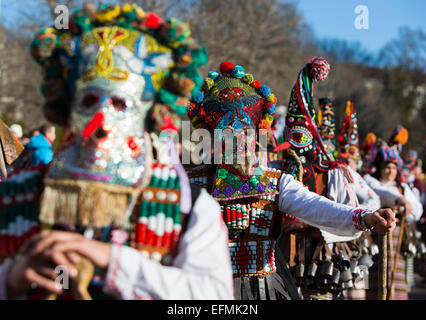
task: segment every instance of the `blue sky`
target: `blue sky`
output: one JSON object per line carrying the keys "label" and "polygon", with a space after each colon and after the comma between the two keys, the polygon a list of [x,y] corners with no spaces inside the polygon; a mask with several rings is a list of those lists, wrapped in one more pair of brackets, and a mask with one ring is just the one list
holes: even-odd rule
{"label": "blue sky", "polygon": [[[310,25],[313,29],[315,36],[319,38],[327,37],[344,39],[350,41],[359,41],[365,48],[374,53],[376,52],[391,39],[397,36],[398,28],[402,26],[408,26],[411,28],[421,28],[426,32],[426,0],[297,0],[298,8],[303,15],[306,23]],[[369,30],[357,30],[353,24],[357,15],[354,11],[358,5],[364,5],[368,7],[369,19]]]}
{"label": "blue sky", "polygon": [[[426,0],[294,0],[298,5],[299,10],[303,14],[305,22],[313,28],[314,33],[317,38],[338,38],[350,41],[358,41],[366,48],[374,54],[386,43],[397,36],[398,28],[402,26],[408,26],[412,28],[421,28],[426,32]],[[30,11],[36,11],[36,2],[25,0],[0,0],[0,21],[6,22],[9,25],[16,25],[19,20],[20,5],[24,5],[27,9],[30,2]],[[358,5],[366,5],[369,10],[369,30],[357,30],[354,26],[354,21],[357,15],[354,11]]]}

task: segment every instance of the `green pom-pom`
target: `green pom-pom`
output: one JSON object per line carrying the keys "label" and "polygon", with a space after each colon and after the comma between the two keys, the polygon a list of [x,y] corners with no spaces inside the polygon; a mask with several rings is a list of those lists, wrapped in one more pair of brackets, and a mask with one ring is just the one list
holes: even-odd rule
{"label": "green pom-pom", "polygon": [[253,82],[254,80],[254,78],[252,74],[245,74],[242,79],[245,82],[249,84]]}

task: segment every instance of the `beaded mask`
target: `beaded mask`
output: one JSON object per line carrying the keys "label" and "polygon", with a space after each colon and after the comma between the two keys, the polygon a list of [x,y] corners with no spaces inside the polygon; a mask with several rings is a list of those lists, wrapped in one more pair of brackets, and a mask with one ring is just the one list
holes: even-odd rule
{"label": "beaded mask", "polygon": [[[245,164],[237,163],[236,158],[242,154],[249,155],[254,155],[256,148],[256,135],[245,134],[251,129],[256,134],[257,129],[264,129],[268,131],[273,120],[272,116],[275,112],[276,99],[267,86],[261,85],[258,81],[254,80],[252,74],[246,74],[242,66],[235,66],[229,62],[223,62],[219,68],[219,72],[214,71],[210,71],[202,86],[202,88],[198,95],[189,103],[188,114],[195,129],[200,128],[205,128],[211,132],[216,131],[219,139],[227,139],[223,130],[228,129],[232,132],[234,137],[238,140],[236,149],[232,152],[234,160],[230,161],[226,154],[224,159],[229,163],[233,163],[243,174],[249,174],[252,170],[256,161],[253,157],[247,157],[249,164]],[[241,143],[242,139],[238,139],[238,135],[245,135],[245,142]]]}
{"label": "beaded mask", "polygon": [[[156,101],[168,102],[177,111],[179,98],[176,93],[182,94],[182,98],[191,94],[194,83],[187,74],[191,73],[196,81],[198,63],[192,63],[191,54],[203,55],[204,49],[191,39],[188,32],[182,33],[188,27],[175,19],[165,22],[154,14],[146,14],[138,6],[124,6],[100,7],[99,13],[87,8],[74,14],[71,31],[67,32],[45,29],[38,34],[32,45],[32,54],[45,70],[46,115],[51,120],[67,124],[64,138],[47,174],[46,186],[42,201],[48,205],[42,206],[41,220],[48,223],[67,222],[77,219],[79,224],[100,227],[113,222],[120,225],[126,222],[124,216],[116,217],[117,212],[126,212],[129,196],[134,197],[149,182],[150,154],[150,140],[144,135],[144,124],[147,113]],[[66,193],[66,201],[78,208],[66,216],[57,214],[59,205],[52,209],[47,202],[57,198]],[[110,213],[108,219],[95,218],[102,210]],[[85,192],[87,200],[81,201],[79,194]],[[190,88],[181,84],[191,82]],[[71,104],[64,103],[69,97]],[[49,84],[58,84],[54,89]]]}
{"label": "beaded mask", "polygon": [[[314,78],[317,81],[325,80],[328,74],[330,67],[326,60],[322,58],[316,57],[302,69],[299,74],[296,83],[291,92],[290,99],[286,116],[286,126],[284,132],[284,140],[290,144],[290,148],[295,151],[297,156],[299,157],[304,169],[303,183],[309,186],[311,191],[316,191],[316,184],[315,171],[328,171],[333,164],[318,130],[315,124],[316,117],[317,117],[314,106],[313,89]],[[294,173],[297,167],[294,161],[287,161],[286,168],[287,173]]]}
{"label": "beaded mask", "polygon": [[348,101],[346,105],[345,112],[345,117],[341,132],[339,137],[340,151],[340,157],[344,159],[352,159],[356,161],[360,161],[361,159],[359,148],[359,139],[357,115],[354,111],[353,102]]}
{"label": "beaded mask", "polygon": [[332,159],[334,159],[336,154],[335,124],[334,108],[331,101],[327,98],[321,98],[319,100],[318,121],[317,119],[320,134],[323,140],[326,151],[331,155]]}

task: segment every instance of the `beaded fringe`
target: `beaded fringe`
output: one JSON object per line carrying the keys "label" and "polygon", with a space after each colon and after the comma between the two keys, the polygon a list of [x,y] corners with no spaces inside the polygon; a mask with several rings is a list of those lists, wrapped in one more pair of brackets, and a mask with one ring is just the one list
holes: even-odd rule
{"label": "beaded fringe", "polygon": [[132,196],[136,196],[138,192],[137,188],[109,185],[104,183],[80,180],[64,179],[45,179],[45,188],[41,197],[40,208],[40,221],[49,225],[60,224],[72,224],[84,227],[103,228],[110,225],[120,226],[124,227],[128,226],[127,210]]}

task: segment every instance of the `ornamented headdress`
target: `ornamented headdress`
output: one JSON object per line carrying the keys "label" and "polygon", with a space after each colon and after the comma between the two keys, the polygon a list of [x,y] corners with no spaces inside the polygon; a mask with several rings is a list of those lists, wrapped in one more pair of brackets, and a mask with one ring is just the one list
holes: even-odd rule
{"label": "ornamented headdress", "polygon": [[[256,149],[256,141],[257,129],[265,129],[269,140],[271,139],[270,131],[273,120],[273,115],[275,112],[276,98],[268,86],[262,85],[250,74],[246,73],[243,67],[239,65],[235,66],[230,62],[225,61],[220,64],[219,72],[213,71],[209,72],[198,95],[189,104],[188,111],[188,115],[192,122],[194,128],[205,128],[211,132],[215,130],[219,130],[219,139],[222,139],[222,130],[229,129],[234,133],[245,137],[245,143],[238,145],[238,152],[233,152],[232,158],[234,158],[233,162],[243,174],[251,175],[257,160],[254,156]],[[236,165],[236,158],[238,154],[248,156],[247,159]],[[254,135],[249,133],[246,136],[246,131],[254,128]],[[225,154],[225,162],[229,163],[227,159],[227,154]]]}
{"label": "ornamented headdress", "polygon": [[414,150],[409,150],[403,160],[404,162],[404,166],[407,170],[411,171],[416,167],[418,166],[418,152]]}
{"label": "ornamented headdress", "polygon": [[320,98],[319,101],[319,105],[317,121],[319,129],[320,134],[324,142],[325,148],[332,157],[332,159],[335,159],[337,154],[336,149],[335,124],[335,119],[334,108],[330,99],[326,98]]}
{"label": "ornamented headdress", "polygon": [[[318,129],[315,123],[317,117],[314,106],[313,89],[314,80],[317,81],[326,80],[330,67],[326,60],[322,58],[315,57],[310,63],[306,64],[299,74],[296,83],[291,92],[286,119],[286,126],[284,134],[284,140],[290,144],[290,148],[296,152],[296,154],[300,159],[304,169],[303,183],[308,186],[311,191],[317,191],[315,172],[325,172],[334,168],[341,164],[333,161],[327,151]],[[286,168],[286,172],[292,174],[296,171],[297,165],[294,161],[287,161]]]}
{"label": "ornamented headdress", "polygon": [[210,130],[219,129],[223,129],[230,127],[237,130],[242,129],[246,126],[269,130],[273,121],[273,115],[275,112],[276,98],[268,86],[262,85],[250,74],[246,73],[243,67],[239,65],[235,66],[230,62],[225,61],[220,64],[219,72],[214,71],[210,71],[207,78],[204,81],[201,89],[197,96],[189,103],[188,110],[188,115],[192,122],[194,128],[204,127]]}
{"label": "ornamented headdress", "polygon": [[359,139],[357,115],[354,111],[353,102],[348,101],[346,105],[345,112],[345,117],[341,132],[339,137],[340,153],[340,157],[344,159],[350,158],[357,161],[361,159],[359,148]]}
{"label": "ornamented headdress", "polygon": [[398,152],[401,153],[402,151],[402,146],[406,144],[408,140],[408,133],[407,129],[400,125],[398,125],[393,132],[387,144],[391,147],[397,148]]}
{"label": "ornamented headdress", "polygon": [[[76,224],[82,227],[102,228],[111,225],[128,227],[128,218],[139,192],[149,184],[151,176],[151,141],[144,127],[147,112],[155,104],[168,107],[167,112],[161,111],[161,115],[173,113],[185,114],[187,99],[192,93],[197,92],[202,82],[197,68],[206,62],[206,53],[203,46],[190,37],[188,26],[181,21],[173,18],[165,21],[153,13],[146,13],[136,5],[116,5],[95,7],[88,5],[72,14],[70,30],[42,29],[31,44],[32,57],[41,65],[44,75],[42,91],[46,99],[44,110],[49,121],[66,126],[66,133],[46,175],[40,209],[40,221],[49,224]],[[163,120],[169,130],[174,123]]]}
{"label": "ornamented headdress", "polygon": [[[134,51],[135,55],[126,61],[127,67],[136,73],[142,74],[146,83],[145,88],[140,97],[141,100],[155,100],[157,106],[154,110],[158,117],[167,116],[160,121],[170,128],[179,124],[174,114],[185,115],[188,96],[197,93],[202,82],[198,72],[198,67],[206,63],[207,59],[205,47],[191,37],[188,25],[175,17],[165,21],[153,13],[146,13],[138,5],[102,5],[97,9],[88,3],[83,9],[76,10],[70,20],[70,27],[67,31],[50,28],[42,29],[31,44],[31,53],[34,58],[43,68],[44,79],[41,89],[46,101],[44,108],[45,115],[48,120],[59,125],[67,124],[70,112],[70,102],[76,90],[76,82],[88,61],[81,55],[80,46],[92,45],[84,42],[84,35],[93,33],[94,37],[91,41],[105,46],[106,50],[99,53],[95,66],[83,76],[88,80],[104,75],[113,80],[127,79],[129,73],[118,67],[118,61],[113,61],[111,53],[117,49],[113,47],[118,43],[124,44],[130,51]],[[146,34],[146,41],[131,42],[137,31]],[[108,32],[101,32],[103,27],[107,28]],[[161,125],[155,129],[162,129]]]}
{"label": "ornamented headdress", "polygon": [[372,163],[375,157],[376,145],[377,138],[375,134],[371,132],[369,132],[364,139],[364,140],[361,147],[361,152],[363,163],[363,171],[368,172],[370,172],[372,168]]}
{"label": "ornamented headdress", "polygon": [[381,141],[376,142],[375,147],[374,154],[372,154],[372,158],[374,155],[373,165],[376,169],[381,168],[383,163],[387,163],[391,162],[396,164],[399,172],[402,168],[403,164],[403,162],[398,151],[394,148],[389,146],[385,141],[381,140]]}

